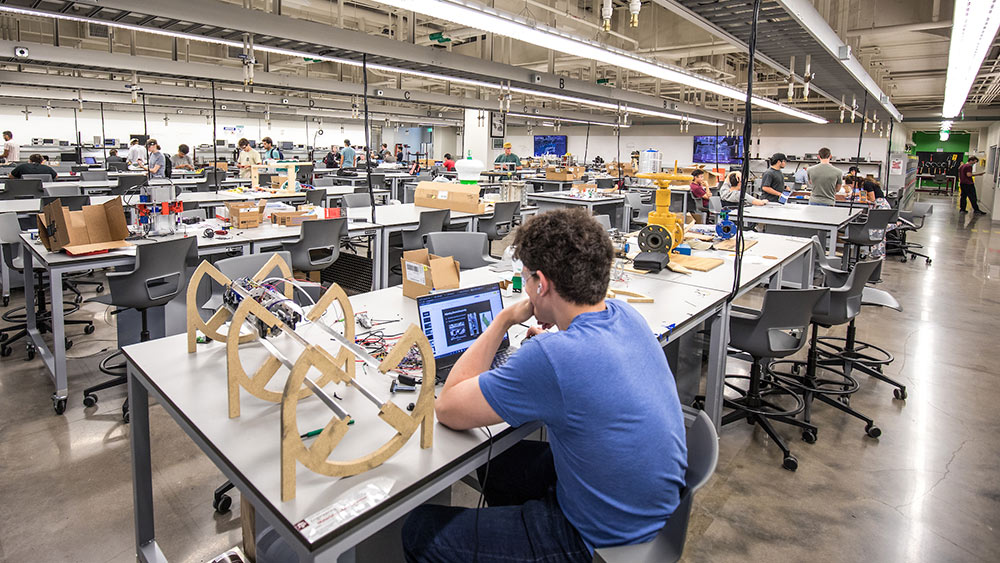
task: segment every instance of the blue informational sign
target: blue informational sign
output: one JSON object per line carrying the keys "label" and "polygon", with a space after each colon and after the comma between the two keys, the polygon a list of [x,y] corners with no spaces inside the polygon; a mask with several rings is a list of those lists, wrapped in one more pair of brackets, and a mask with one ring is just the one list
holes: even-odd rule
{"label": "blue informational sign", "polygon": [[743,149],[743,136],[712,136],[694,136],[693,162],[700,163],[736,164],[742,162]]}
{"label": "blue informational sign", "polygon": [[561,156],[567,154],[567,136],[563,135],[534,135],[534,156],[552,155]]}

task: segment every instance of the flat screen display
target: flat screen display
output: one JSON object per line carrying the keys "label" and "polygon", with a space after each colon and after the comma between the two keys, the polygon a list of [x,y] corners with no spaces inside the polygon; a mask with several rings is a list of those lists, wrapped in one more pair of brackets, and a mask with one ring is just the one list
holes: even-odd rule
{"label": "flat screen display", "polygon": [[567,136],[563,135],[534,135],[534,156],[552,155],[561,156],[567,154]]}
{"label": "flat screen display", "polygon": [[742,162],[743,149],[743,136],[712,136],[694,136],[693,163],[705,163],[734,164]]}

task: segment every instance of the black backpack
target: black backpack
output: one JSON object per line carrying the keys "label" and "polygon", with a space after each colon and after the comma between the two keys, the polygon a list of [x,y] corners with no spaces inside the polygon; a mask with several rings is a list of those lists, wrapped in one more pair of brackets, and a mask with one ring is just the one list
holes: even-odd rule
{"label": "black backpack", "polygon": [[166,178],[172,178],[172,163],[171,159],[168,155],[164,154],[165,162],[164,170]]}

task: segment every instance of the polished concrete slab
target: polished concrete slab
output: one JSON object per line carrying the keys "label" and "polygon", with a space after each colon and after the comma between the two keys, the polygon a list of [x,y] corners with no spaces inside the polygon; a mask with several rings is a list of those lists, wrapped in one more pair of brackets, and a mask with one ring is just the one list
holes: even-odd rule
{"label": "polished concrete slab", "polygon": [[[905,310],[864,310],[858,324],[858,338],[881,344],[897,356],[885,373],[907,382],[909,399],[896,401],[889,385],[861,376],[862,388],[850,404],[874,418],[884,434],[877,440],[865,436],[862,423],[830,408],[817,407],[813,418],[820,428],[818,442],[806,445],[791,428],[778,428],[800,461],[797,473],[782,470],[780,452],[762,432],[740,422],[723,429],[718,472],[696,498],[685,561],[1000,561],[1000,480],[995,467],[1000,448],[1000,369],[1000,346],[995,335],[1000,313],[1000,223],[959,215],[950,199],[934,197],[935,213],[914,240],[927,244],[934,263],[887,261],[880,287],[894,294]],[[50,403],[51,383],[39,360],[26,362],[22,345],[0,361],[0,562],[134,561],[128,427],[119,419],[124,387],[103,392],[98,406],[84,409],[81,389],[104,379],[96,364],[114,348],[114,327],[104,305],[88,304],[77,316],[93,316],[98,331],[89,337],[71,328],[70,402],[64,416],[54,416]],[[211,507],[212,491],[225,479],[161,408],[151,408],[157,534],[165,554],[173,561],[205,561],[241,541],[238,510],[220,517]],[[455,488],[454,502],[469,506],[478,498],[463,485]],[[19,292],[12,301],[24,303]],[[732,370],[746,369],[738,361]]]}

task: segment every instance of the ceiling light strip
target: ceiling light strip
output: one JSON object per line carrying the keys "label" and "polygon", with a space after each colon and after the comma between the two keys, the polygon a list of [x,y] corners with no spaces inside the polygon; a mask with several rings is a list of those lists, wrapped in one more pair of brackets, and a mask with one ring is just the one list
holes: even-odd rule
{"label": "ceiling light strip", "polygon": [[969,92],[1000,28],[1000,3],[996,0],[955,0],[954,16],[949,49],[944,101],[941,113],[945,119],[958,116],[968,97]]}

